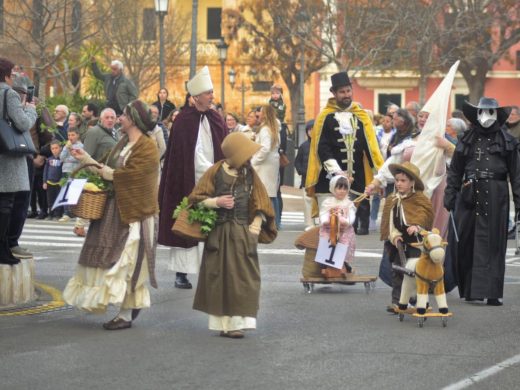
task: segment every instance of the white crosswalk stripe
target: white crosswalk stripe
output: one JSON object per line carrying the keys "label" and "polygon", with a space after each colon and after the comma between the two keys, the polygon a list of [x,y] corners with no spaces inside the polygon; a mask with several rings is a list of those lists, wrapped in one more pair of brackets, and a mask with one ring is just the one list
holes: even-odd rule
{"label": "white crosswalk stripe", "polygon": [[[47,221],[27,220],[21,237],[19,241],[20,246],[25,247],[43,247],[68,248],[81,248],[85,239],[77,236],[72,232],[74,224],[70,222],[66,223],[61,223],[54,221]],[[282,216],[282,225],[286,227],[291,226],[302,225],[304,220],[302,212],[284,212]]]}

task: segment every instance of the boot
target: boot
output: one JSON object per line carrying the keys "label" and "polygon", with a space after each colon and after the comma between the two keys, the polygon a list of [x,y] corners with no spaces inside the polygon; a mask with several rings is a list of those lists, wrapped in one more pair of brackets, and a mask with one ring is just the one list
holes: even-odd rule
{"label": "boot", "polygon": [[191,289],[192,287],[192,285],[187,278],[185,273],[180,273],[179,271],[176,275],[175,287],[181,289]]}
{"label": "boot", "polygon": [[9,247],[8,242],[7,232],[9,225],[10,218],[10,214],[4,213],[0,213],[0,264],[14,265],[20,263],[20,260],[14,257]]}

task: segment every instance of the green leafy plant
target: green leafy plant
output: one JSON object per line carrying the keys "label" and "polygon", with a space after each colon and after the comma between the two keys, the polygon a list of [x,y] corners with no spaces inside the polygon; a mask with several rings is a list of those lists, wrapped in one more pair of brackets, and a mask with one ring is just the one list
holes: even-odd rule
{"label": "green leafy plant", "polygon": [[190,207],[187,197],[184,197],[174,211],[173,218],[176,219],[183,210],[188,210],[188,222],[191,224],[198,221],[201,225],[200,231],[204,234],[207,234],[212,231],[215,225],[217,218],[217,212],[214,210],[206,207],[199,203]]}
{"label": "green leafy plant", "polygon": [[[103,179],[100,175],[87,169],[81,169],[74,177],[74,179],[87,179],[87,182],[95,184],[100,190],[105,191],[112,191],[112,183]],[[68,179],[67,177],[63,177],[60,181],[60,185],[62,186],[66,184]]]}

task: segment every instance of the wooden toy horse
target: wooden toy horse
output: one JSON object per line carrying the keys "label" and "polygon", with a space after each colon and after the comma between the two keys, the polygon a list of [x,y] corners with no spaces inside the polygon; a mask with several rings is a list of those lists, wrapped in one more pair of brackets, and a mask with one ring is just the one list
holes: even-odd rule
{"label": "wooden toy horse", "polygon": [[[445,254],[445,247],[447,243],[443,241],[439,233],[438,229],[432,229],[432,232],[423,230],[420,233],[423,238],[422,243],[415,243],[410,245],[423,249],[421,255],[418,259],[411,259],[407,263],[406,268],[414,271],[415,277],[415,285],[417,292],[417,314],[425,314],[427,306],[429,289],[432,288],[435,296],[438,308],[440,313],[444,314],[448,313],[448,308],[444,286],[444,272],[443,265]],[[403,285],[399,307],[401,310],[405,310],[413,287],[408,284],[413,283],[412,276],[404,275]]]}
{"label": "wooden toy horse", "polygon": [[[329,239],[332,246],[336,246],[338,242],[338,239],[340,235],[340,225],[339,218],[336,211],[332,208],[330,211],[330,234]],[[347,272],[345,265],[342,269],[338,269],[331,267],[327,266],[320,271],[322,275],[327,278],[336,278],[344,276]]]}

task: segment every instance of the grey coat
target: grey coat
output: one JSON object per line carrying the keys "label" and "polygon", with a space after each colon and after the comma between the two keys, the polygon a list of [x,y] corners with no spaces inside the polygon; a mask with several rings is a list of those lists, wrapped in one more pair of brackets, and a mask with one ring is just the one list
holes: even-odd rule
{"label": "grey coat", "polygon": [[[132,101],[137,99],[138,95],[138,91],[134,83],[123,75],[122,74],[117,82],[117,89],[115,93],[117,102],[122,112],[126,105]],[[110,85],[113,81],[113,76],[109,73],[102,73],[98,66],[96,62],[92,62],[92,69],[94,76],[100,80],[104,82],[104,91],[107,99],[109,99],[109,91]]]}
{"label": "grey coat", "polygon": [[113,137],[110,130],[106,130],[98,124],[95,126],[90,128],[86,133],[84,141],[84,149],[93,159],[100,162],[102,158],[107,156],[108,154],[117,143],[117,138]]}
{"label": "grey coat", "polygon": [[[23,156],[18,157],[6,155],[0,153],[0,192],[3,193],[23,191],[30,191],[30,186],[28,174],[27,158]],[[32,107],[22,107],[20,96],[5,82],[0,82],[0,117],[3,117],[4,94],[6,89],[8,89],[7,96],[7,113],[9,117],[20,131],[29,132],[36,122],[37,116],[36,110]]]}

